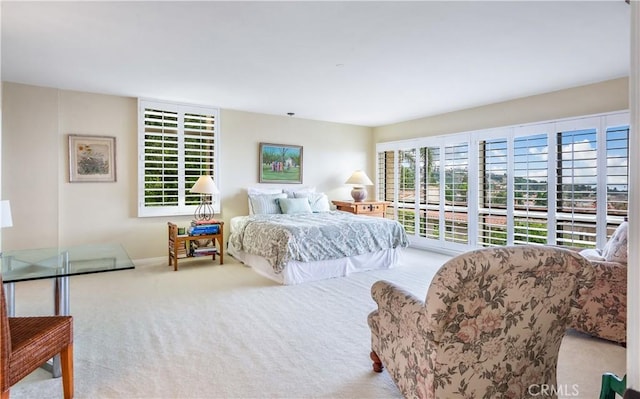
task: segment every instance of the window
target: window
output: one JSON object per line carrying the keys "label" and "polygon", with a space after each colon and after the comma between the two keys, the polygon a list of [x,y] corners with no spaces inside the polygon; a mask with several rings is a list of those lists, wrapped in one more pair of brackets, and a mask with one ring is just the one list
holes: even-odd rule
{"label": "window", "polygon": [[[138,216],[151,216],[186,215],[193,213],[200,200],[199,195],[190,193],[189,190],[201,175],[211,175],[220,189],[217,158],[219,143],[218,118],[218,109],[196,106],[139,100],[139,120],[138,124],[139,148],[139,193]],[[220,202],[214,199],[215,212],[220,212]]]}
{"label": "window", "polygon": [[629,115],[626,111],[600,115],[448,135],[377,144],[378,158],[378,198],[391,202],[397,211],[396,217],[405,227],[412,245],[458,250],[501,245],[534,244],[565,245],[602,248],[614,230],[626,218],[628,205],[628,163]]}

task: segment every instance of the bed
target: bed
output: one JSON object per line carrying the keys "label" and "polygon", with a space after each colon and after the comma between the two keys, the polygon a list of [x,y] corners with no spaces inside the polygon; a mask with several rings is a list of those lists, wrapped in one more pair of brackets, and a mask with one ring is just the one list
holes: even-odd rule
{"label": "bed", "polygon": [[[329,210],[328,202],[321,193],[297,194],[316,207],[293,210],[283,204],[290,202],[301,203],[305,201],[290,200],[286,194],[274,193],[260,199],[264,204],[259,206],[257,201],[250,203],[250,215],[231,218],[227,252],[256,272],[281,284],[289,285],[347,275],[365,270],[388,269],[397,264],[401,249],[409,245],[403,226],[396,221],[388,219],[357,215],[346,212]],[[315,201],[319,196],[323,200]]]}

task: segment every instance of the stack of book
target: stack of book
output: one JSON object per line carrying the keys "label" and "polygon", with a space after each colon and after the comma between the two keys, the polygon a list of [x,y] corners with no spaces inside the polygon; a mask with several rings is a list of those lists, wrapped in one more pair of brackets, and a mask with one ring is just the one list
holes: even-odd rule
{"label": "stack of book", "polygon": [[208,246],[198,247],[198,245],[192,244],[190,251],[190,256],[194,257],[203,256],[209,256],[213,255],[214,257],[217,253],[217,250],[215,246]]}
{"label": "stack of book", "polygon": [[190,236],[199,235],[204,235],[215,234],[219,233],[220,229],[220,223],[216,220],[193,220],[190,226],[187,231]]}

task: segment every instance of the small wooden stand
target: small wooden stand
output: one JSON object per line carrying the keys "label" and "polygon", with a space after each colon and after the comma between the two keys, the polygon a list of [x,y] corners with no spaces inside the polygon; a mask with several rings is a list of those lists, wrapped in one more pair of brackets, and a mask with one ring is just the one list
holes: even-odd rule
{"label": "small wooden stand", "polygon": [[[219,232],[215,234],[193,235],[178,235],[178,228],[176,224],[168,222],[168,250],[169,266],[174,265],[174,271],[178,270],[178,258],[185,258],[194,257],[189,248],[191,241],[204,240],[212,240],[215,249],[216,241],[217,245],[216,251],[211,254],[213,260],[215,260],[216,252],[219,256],[219,263],[223,265],[223,228],[224,222],[221,221],[216,224],[219,224]],[[207,251],[206,256],[210,255]]]}

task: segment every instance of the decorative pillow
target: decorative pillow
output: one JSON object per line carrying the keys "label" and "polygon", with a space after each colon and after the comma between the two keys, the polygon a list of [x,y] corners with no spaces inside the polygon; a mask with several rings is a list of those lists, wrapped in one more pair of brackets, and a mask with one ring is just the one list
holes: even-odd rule
{"label": "decorative pillow", "polygon": [[329,200],[326,194],[320,192],[316,193],[300,193],[296,192],[295,194],[296,198],[307,198],[309,202],[310,206],[312,212],[326,212],[330,211],[330,205]]}
{"label": "decorative pillow", "polygon": [[[300,198],[302,194],[307,194],[316,192],[316,187],[311,186],[309,187],[300,187],[292,188],[290,189],[286,188],[282,191],[286,193],[288,198]],[[297,197],[296,194],[300,194]]]}
{"label": "decorative pillow", "polygon": [[307,198],[282,198],[277,200],[278,202],[282,213],[287,214],[308,213],[312,212]]}
{"label": "decorative pillow", "polygon": [[282,193],[277,194],[269,194],[250,196],[249,198],[251,209],[253,210],[253,214],[277,214],[281,213],[280,207],[277,201],[279,199],[286,198],[286,194]]}
{"label": "decorative pillow", "polygon": [[593,248],[595,249],[585,249],[580,251],[579,253],[585,258],[591,261],[603,261],[606,259],[602,256],[601,251],[602,250],[597,249]]}
{"label": "decorative pillow", "polygon": [[602,254],[606,261],[627,264],[627,240],[628,222],[624,222],[619,225],[603,249]]}
{"label": "decorative pillow", "polygon": [[254,214],[251,202],[251,197],[259,195],[278,194],[282,193],[284,191],[280,188],[266,187],[250,187],[247,189],[248,195],[248,206],[250,215]]}

